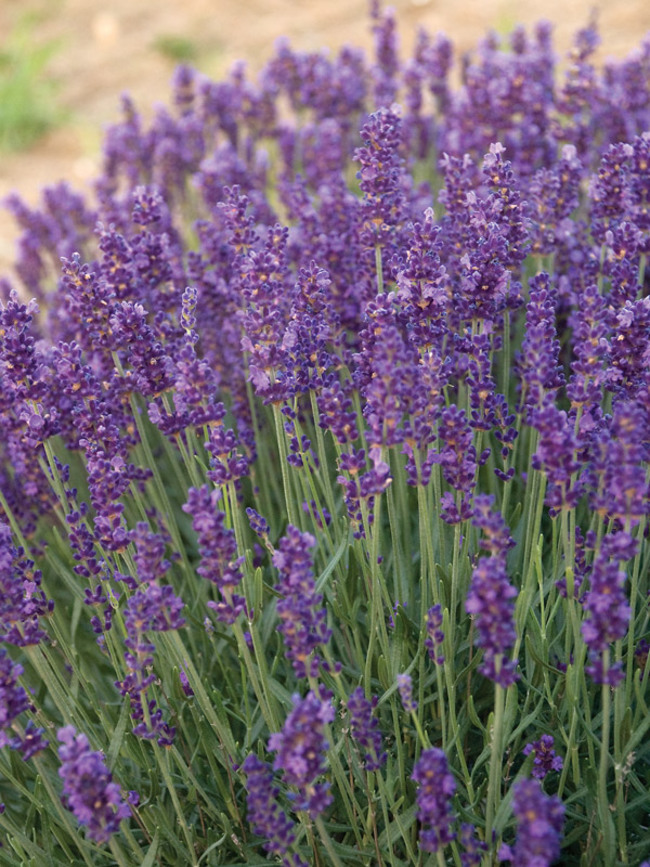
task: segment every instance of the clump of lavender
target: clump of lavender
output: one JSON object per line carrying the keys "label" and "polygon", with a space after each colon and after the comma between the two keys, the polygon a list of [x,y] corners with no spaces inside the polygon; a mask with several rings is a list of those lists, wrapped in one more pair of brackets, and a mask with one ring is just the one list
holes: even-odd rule
{"label": "clump of lavender", "polygon": [[[284,40],[258,77],[239,64],[219,82],[183,66],[174,75],[172,103],[145,121],[127,96],[122,121],[109,128],[92,204],[63,184],[45,190],[39,206],[8,203],[22,230],[16,267],[20,290],[0,279],[0,740],[5,803],[0,826],[18,860],[104,862],[95,844],[108,842],[117,864],[243,862],[268,857],[303,867],[308,859],[350,867],[361,861],[417,863],[419,850],[467,867],[501,857],[536,866],[555,860],[637,863],[650,852],[638,832],[648,813],[648,766],[639,750],[647,666],[650,306],[647,259],[650,254],[650,41],[624,61],[595,65],[596,25],[579,31],[565,64],[557,65],[549,23],[486,38],[460,62],[460,88],[453,87],[454,48],[446,37],[419,33],[412,56],[401,58],[396,15],[372,1],[373,51],[297,52]],[[45,800],[58,791],[56,749],[44,736],[59,729],[65,800],[89,833],[72,835],[70,815]],[[146,788],[135,831],[118,826],[129,811],[107,769],[134,788]],[[572,826],[562,841],[563,807],[538,785],[558,771]],[[514,760],[532,772],[506,793]],[[92,734],[105,753],[93,752],[69,720]],[[595,791],[580,785],[597,764]]]}
{"label": "clump of lavender", "polygon": [[123,801],[119,786],[113,781],[100,752],[91,750],[86,734],[77,732],[73,726],[67,726],[60,729],[57,734],[60,745],[58,752],[61,763],[59,774],[63,782],[63,797],[66,804],[72,811],[80,824],[86,827],[88,837],[99,843],[107,842],[119,829],[120,822],[131,815],[131,810],[128,804]]}

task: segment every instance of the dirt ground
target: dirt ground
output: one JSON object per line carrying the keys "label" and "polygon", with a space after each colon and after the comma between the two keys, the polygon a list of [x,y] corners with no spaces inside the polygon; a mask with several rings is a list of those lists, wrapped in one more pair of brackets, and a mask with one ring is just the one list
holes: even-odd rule
{"label": "dirt ground", "polygon": [[[164,48],[175,40],[191,52],[197,67],[216,78],[224,75],[235,60],[245,59],[254,70],[272,55],[275,39],[285,34],[299,50],[334,49],[346,43],[369,48],[368,0],[113,0],[0,0],[0,40],[30,13],[30,38],[36,43],[54,41],[57,47],[47,69],[56,86],[56,99],[66,113],[66,122],[26,151],[0,155],[0,199],[14,189],[34,204],[42,187],[65,177],[75,188],[84,189],[97,172],[103,127],[119,118],[119,95],[127,90],[145,113],[168,98],[168,87],[175,63]],[[555,25],[555,44],[559,57],[567,50],[574,30],[586,24],[595,8],[604,45],[601,58],[626,56],[650,29],[650,2],[642,0],[568,0],[436,0],[395,0],[389,4],[395,9],[404,53],[410,49],[418,26],[450,36],[459,55],[472,48],[490,28],[505,34],[517,23],[529,25],[544,17]],[[0,213],[0,271],[5,274],[13,258],[15,232],[12,222],[4,212]]]}

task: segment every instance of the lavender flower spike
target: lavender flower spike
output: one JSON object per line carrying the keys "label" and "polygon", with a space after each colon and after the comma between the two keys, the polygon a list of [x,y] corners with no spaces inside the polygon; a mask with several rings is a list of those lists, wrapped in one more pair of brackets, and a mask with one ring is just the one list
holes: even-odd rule
{"label": "lavender flower spike", "polygon": [[382,738],[377,718],[373,716],[373,712],[378,702],[377,696],[373,696],[371,701],[365,698],[363,688],[359,687],[350,694],[347,706],[350,719],[350,731],[353,738],[364,751],[364,766],[367,771],[376,771],[385,763],[387,755],[382,749]]}
{"label": "lavender flower spike", "polygon": [[334,720],[335,712],[328,695],[325,691],[319,697],[311,690],[303,700],[297,695],[292,696],[294,706],[285,723],[282,731],[272,734],[268,742],[268,749],[277,753],[273,768],[283,771],[286,783],[297,788],[294,804],[296,810],[307,810],[312,818],[316,818],[333,801],[329,792],[329,782],[315,782],[326,770],[324,755],[329,745],[324,736],[324,726]]}
{"label": "lavender flower spike", "polygon": [[517,590],[508,582],[504,553],[494,556],[482,557],[474,570],[471,586],[466,602],[466,612],[475,617],[479,644],[484,648],[484,658],[480,668],[480,672],[504,688],[510,687],[517,679],[516,660],[507,660],[507,654],[516,641],[516,630],[514,620],[514,605],[511,600],[517,595]]}
{"label": "lavender flower spike", "polygon": [[272,557],[273,564],[279,573],[279,580],[274,589],[283,597],[277,602],[277,612],[281,622],[279,629],[283,636],[287,655],[292,664],[297,677],[316,676],[323,661],[315,651],[319,645],[326,645],[332,633],[327,624],[327,610],[322,606],[323,595],[316,593],[310,550],[317,542],[310,533],[301,533],[294,525],[289,525]]}
{"label": "lavender flower spike", "polygon": [[558,858],[560,851],[560,841],[564,820],[564,807],[559,798],[546,796],[539,781],[534,779],[524,779],[515,784],[513,791],[513,811],[516,817],[518,829],[516,842],[513,848],[504,844],[499,851],[500,860],[509,860],[518,867],[548,867]]}
{"label": "lavender flower spike", "polygon": [[62,763],[58,773],[64,781],[63,790],[64,801],[73,812],[80,824],[87,826],[87,836],[99,843],[105,843],[119,828],[120,821],[130,816],[131,810],[127,803],[122,801],[119,786],[114,782],[100,752],[91,750],[87,737],[83,734],[78,734],[73,726],[67,726],[58,730],[58,738],[61,743],[58,753]]}
{"label": "lavender flower spike", "polygon": [[418,785],[417,799],[418,817],[423,827],[420,834],[420,850],[428,852],[437,852],[455,838],[455,834],[449,829],[454,817],[450,804],[450,800],[456,790],[456,782],[449,769],[444,751],[438,748],[432,748],[423,751],[414,768],[412,778]]}
{"label": "lavender flower spike", "polygon": [[248,817],[255,833],[265,838],[264,849],[270,853],[275,853],[284,857],[295,838],[294,823],[290,820],[277,802],[279,787],[274,784],[270,767],[251,752],[243,763],[242,770],[247,774],[247,795]]}
{"label": "lavender flower spike", "polygon": [[534,765],[532,771],[532,775],[536,778],[541,780],[552,770],[558,771],[562,769],[563,765],[563,757],[557,756],[553,748],[554,744],[554,738],[550,735],[542,735],[538,741],[528,743],[523,750],[524,755],[534,754]]}

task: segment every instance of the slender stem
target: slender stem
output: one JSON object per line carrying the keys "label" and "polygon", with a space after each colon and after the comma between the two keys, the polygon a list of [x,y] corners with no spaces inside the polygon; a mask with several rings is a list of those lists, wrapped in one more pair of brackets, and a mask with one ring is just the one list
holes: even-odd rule
{"label": "slender stem", "polygon": [[500,685],[495,682],[495,696],[491,752],[487,798],[485,829],[486,838],[490,839],[492,833],[495,814],[500,798],[502,771],[502,754],[503,748],[502,741],[506,690]]}

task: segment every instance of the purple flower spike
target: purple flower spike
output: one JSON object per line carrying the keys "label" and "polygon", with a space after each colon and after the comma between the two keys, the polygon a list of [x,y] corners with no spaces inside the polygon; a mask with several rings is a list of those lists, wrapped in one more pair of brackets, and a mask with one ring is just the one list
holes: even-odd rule
{"label": "purple flower spike", "polygon": [[374,695],[371,702],[365,698],[363,688],[359,687],[350,695],[347,706],[350,717],[350,727],[351,735],[364,752],[364,765],[366,770],[371,771],[377,770],[385,763],[387,754],[382,751],[382,739],[378,721],[372,714],[379,700]]}
{"label": "purple flower spike", "polygon": [[405,711],[408,713],[416,713],[419,704],[413,699],[412,690],[412,681],[411,676],[405,673],[401,673],[397,675],[397,686],[401,701]]}
{"label": "purple flower spike", "polygon": [[479,644],[484,648],[484,658],[480,670],[484,675],[505,688],[515,682],[517,675],[515,669],[516,661],[507,660],[506,655],[516,640],[513,599],[517,594],[516,590],[508,581],[504,554],[495,556],[481,557],[474,571],[471,586],[466,602],[466,611],[475,617]]}
{"label": "purple flower spike", "polygon": [[14,547],[11,530],[8,525],[0,521],[0,641],[19,646],[35,645],[46,638],[46,634],[40,627],[39,618],[49,615],[54,607],[54,602],[47,599],[41,587],[41,571],[34,569],[34,562],[24,557],[23,549]]}
{"label": "purple flower spike", "polygon": [[383,108],[372,114],[360,132],[365,146],[357,149],[354,157],[361,165],[358,175],[360,187],[364,194],[362,206],[363,228],[361,234],[362,243],[371,248],[378,245],[386,247],[395,241],[406,210],[406,196],[409,180],[404,168],[404,161],[400,153],[402,138],[402,122],[396,108]]}
{"label": "purple flower spike", "polygon": [[73,812],[80,824],[87,826],[87,836],[99,843],[105,843],[119,828],[120,822],[131,815],[131,810],[128,804],[122,801],[119,786],[114,782],[100,752],[91,750],[87,737],[83,734],[78,734],[73,726],[67,726],[58,730],[58,738],[61,744],[58,753],[62,763],[58,773],[63,780],[63,792],[64,802]]}
{"label": "purple flower spike", "polygon": [[307,810],[313,819],[324,811],[332,800],[327,782],[315,782],[326,772],[325,755],[329,745],[324,736],[324,726],[333,721],[336,713],[327,693],[323,692],[321,698],[311,690],[303,700],[297,695],[292,696],[294,707],[287,719],[281,732],[272,734],[268,742],[268,749],[277,753],[274,763],[274,769],[283,771],[285,782],[296,788],[294,804],[296,810]]}
{"label": "purple flower spike", "polygon": [[444,633],[441,628],[443,623],[443,617],[441,605],[435,605],[427,611],[426,623],[427,637],[424,643],[428,651],[429,657],[438,665],[443,665],[445,660],[442,651],[442,647],[444,640]]}
{"label": "purple flower spike", "polygon": [[0,648],[0,747],[10,743],[3,731],[10,727],[14,719],[24,711],[30,708],[30,703],[26,691],[16,681],[24,671],[19,664],[12,661],[4,648]]}
{"label": "purple flower spike", "polygon": [[38,726],[30,719],[25,728],[24,734],[16,740],[15,746],[21,754],[24,761],[27,761],[34,755],[48,747],[49,741],[44,738],[45,730]]}
{"label": "purple flower spike", "polygon": [[516,817],[518,829],[516,842],[513,848],[504,844],[499,851],[500,860],[509,860],[518,867],[550,867],[560,854],[560,842],[564,821],[564,807],[559,798],[546,796],[538,780],[532,779],[525,779],[515,784],[513,791],[513,811]]}
{"label": "purple flower spike", "polygon": [[316,676],[323,661],[315,651],[318,646],[327,644],[332,632],[327,626],[327,610],[322,606],[323,596],[316,592],[310,550],[315,545],[316,539],[308,533],[302,533],[295,527],[289,524],[286,534],[280,541],[277,549],[272,556],[272,561],[279,574],[279,580],[274,589],[282,596],[277,605],[277,612],[281,621],[280,626],[289,658],[298,677]]}
{"label": "purple flower spike", "polygon": [[279,787],[274,784],[272,772],[267,764],[251,753],[243,763],[242,770],[247,774],[247,795],[248,817],[255,833],[265,839],[264,847],[267,852],[284,856],[295,839],[295,825],[277,803]]}
{"label": "purple flower spike", "polygon": [[423,751],[413,770],[412,778],[418,785],[417,798],[418,818],[423,827],[420,833],[420,850],[427,852],[437,852],[454,839],[455,835],[449,828],[455,817],[449,804],[456,788],[456,782],[448,767],[446,755],[442,749],[432,748]]}
{"label": "purple flower spike", "polygon": [[532,771],[534,777],[541,780],[552,770],[558,771],[562,769],[563,765],[563,757],[557,756],[553,748],[554,742],[554,738],[549,735],[542,735],[538,741],[529,743],[524,747],[523,754],[527,756],[533,753],[534,757],[534,765]]}
{"label": "purple flower spike", "polygon": [[459,838],[460,844],[465,848],[461,855],[461,863],[462,867],[480,867],[483,858],[483,854],[487,851],[487,844],[476,837],[476,830],[474,826],[465,822],[461,827]]}
{"label": "purple flower spike", "polygon": [[198,489],[192,488],[188,489],[188,502],[182,506],[183,511],[192,516],[194,530],[197,534],[201,559],[201,564],[197,570],[198,574],[213,583],[219,590],[223,598],[218,602],[211,602],[207,604],[215,610],[219,619],[228,624],[232,624],[244,609],[244,599],[235,593],[241,581],[241,558],[237,558],[237,547],[234,531],[225,526],[225,513],[216,507],[222,496],[219,489],[211,489],[207,484]]}

